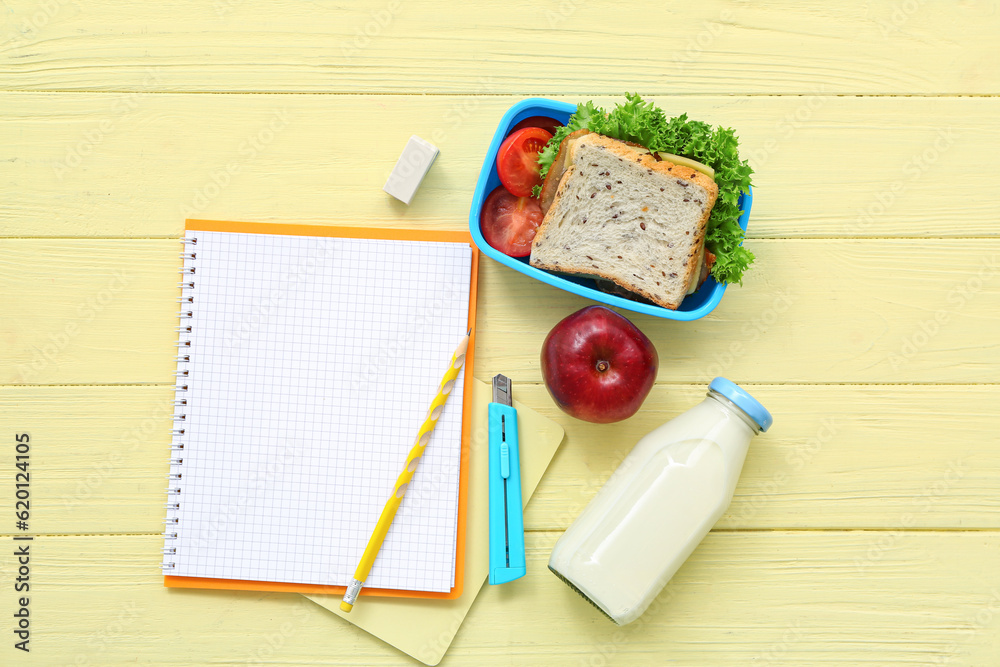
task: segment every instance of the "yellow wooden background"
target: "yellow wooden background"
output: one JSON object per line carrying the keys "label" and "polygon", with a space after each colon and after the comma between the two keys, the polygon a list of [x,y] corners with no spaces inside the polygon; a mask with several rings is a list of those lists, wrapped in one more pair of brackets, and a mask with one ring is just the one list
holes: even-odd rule
{"label": "yellow wooden background", "polygon": [[[656,343],[661,361],[657,386],[638,415],[618,425],[597,427],[562,416],[541,385],[537,360],[541,341],[556,321],[588,303],[483,260],[476,376],[508,373],[521,399],[564,424],[568,435],[526,513],[529,576],[479,596],[444,665],[1000,665],[1000,240],[997,156],[1000,151],[1000,15],[996,2],[616,2],[569,0],[445,3],[424,0],[123,3],[106,0],[11,0],[0,6],[0,606],[3,664],[413,664],[409,658],[295,595],[166,591],[158,569],[169,425],[178,243],[184,217],[462,229],[484,151],[503,110],[526,95],[611,104],[625,91],[641,92],[668,111],[735,128],[757,176],[749,239],[757,264],[711,315],[692,324],[629,316]],[[641,435],[699,400],[708,379],[721,373],[749,388],[775,415],[773,431],[754,440],[731,508],[647,615],[622,630],[607,622],[544,569],[551,546]],[[12,649],[14,434],[32,436],[32,653]],[[442,153],[409,208],[382,193],[384,179],[411,133],[436,142]]]}

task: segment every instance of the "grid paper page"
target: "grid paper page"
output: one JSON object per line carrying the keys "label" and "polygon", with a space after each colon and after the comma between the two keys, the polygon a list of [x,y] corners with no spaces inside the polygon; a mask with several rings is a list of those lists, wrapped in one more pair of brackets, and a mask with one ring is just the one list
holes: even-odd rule
{"label": "grid paper page", "polygon": [[[185,412],[183,464],[171,469],[182,474],[175,537],[172,575],[336,585],[349,583],[454,351],[467,330],[472,249],[465,243],[354,239],[197,231],[196,259],[184,263],[196,269],[192,312],[189,355]],[[369,587],[446,592],[454,585],[460,468],[463,369],[365,585]]]}

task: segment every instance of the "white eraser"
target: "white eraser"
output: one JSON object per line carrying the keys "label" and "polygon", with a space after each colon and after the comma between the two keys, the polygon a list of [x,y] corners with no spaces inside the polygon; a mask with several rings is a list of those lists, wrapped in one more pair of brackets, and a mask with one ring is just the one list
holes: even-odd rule
{"label": "white eraser", "polygon": [[408,141],[402,153],[383,187],[384,191],[403,202],[409,204],[416,191],[439,153],[438,149],[434,145],[413,134]]}

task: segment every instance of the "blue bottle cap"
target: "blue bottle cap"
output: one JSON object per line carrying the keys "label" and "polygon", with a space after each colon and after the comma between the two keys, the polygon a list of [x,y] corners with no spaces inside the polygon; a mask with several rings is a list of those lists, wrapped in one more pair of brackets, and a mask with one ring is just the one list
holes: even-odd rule
{"label": "blue bottle cap", "polygon": [[773,417],[763,405],[747,392],[736,384],[723,377],[717,377],[709,384],[709,390],[714,391],[726,398],[742,410],[759,425],[761,431],[767,431],[773,422]]}

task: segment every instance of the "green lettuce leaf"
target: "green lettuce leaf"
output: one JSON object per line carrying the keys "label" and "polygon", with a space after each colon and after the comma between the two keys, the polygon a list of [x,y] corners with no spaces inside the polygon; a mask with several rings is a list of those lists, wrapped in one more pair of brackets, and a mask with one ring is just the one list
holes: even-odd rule
{"label": "green lettuce leaf", "polygon": [[[671,119],[651,102],[644,102],[638,94],[626,94],[626,101],[608,112],[589,101],[579,106],[566,125],[558,129],[538,157],[542,178],[547,174],[558,153],[559,143],[572,132],[584,128],[619,140],[636,142],[652,151],[664,151],[687,157],[711,166],[715,171],[715,180],[719,188],[719,196],[711,214],[706,235],[706,246],[717,258],[712,270],[713,277],[720,282],[742,283],[743,274],[754,260],[754,255],[742,245],[744,234],[738,223],[741,212],[738,205],[739,194],[749,192],[752,170],[746,161],[739,158],[738,139],[732,129],[711,126],[703,122],[690,120],[685,113]],[[535,197],[541,188],[536,186]]]}

